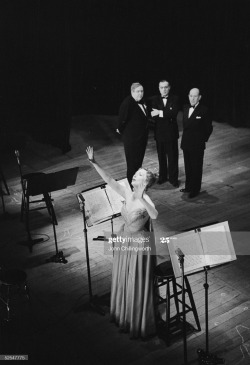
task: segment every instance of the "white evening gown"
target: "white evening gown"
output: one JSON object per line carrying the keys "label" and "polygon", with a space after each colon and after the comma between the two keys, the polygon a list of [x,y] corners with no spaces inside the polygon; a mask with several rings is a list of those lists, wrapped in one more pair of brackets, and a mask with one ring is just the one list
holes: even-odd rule
{"label": "white evening gown", "polygon": [[[155,261],[155,241],[153,232],[152,227],[149,216],[146,210],[138,208],[129,212],[126,207],[126,203],[123,204],[121,214],[125,222],[117,235],[125,238],[126,242],[122,243],[115,243],[112,275],[111,298],[111,321],[115,322],[123,331],[129,332],[131,338],[135,338],[140,337],[144,338],[156,333],[153,293],[153,272]],[[132,247],[144,247],[145,250],[136,252],[128,249]],[[149,241],[144,244],[138,243],[139,239]],[[130,240],[137,241],[134,243],[128,242]],[[150,237],[150,239],[144,237]]]}

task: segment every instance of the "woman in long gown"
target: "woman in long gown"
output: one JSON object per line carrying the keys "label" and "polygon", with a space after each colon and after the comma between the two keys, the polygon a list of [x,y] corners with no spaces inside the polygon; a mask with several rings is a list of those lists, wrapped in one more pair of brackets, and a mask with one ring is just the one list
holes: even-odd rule
{"label": "woman in long gown", "polygon": [[106,183],[120,195],[125,199],[121,212],[124,222],[119,233],[117,234],[120,238],[113,248],[114,252],[114,256],[112,274],[111,297],[111,308],[110,310],[111,318],[124,332],[129,332],[131,338],[135,338],[140,337],[145,338],[156,333],[155,322],[155,316],[153,296],[153,267],[155,260],[155,245],[152,227],[152,219],[157,219],[158,213],[152,201],[145,192],[148,187],[152,186],[156,179],[155,174],[142,168],[137,171],[132,180],[133,190],[126,188],[117,182],[102,169],[94,159],[93,147],[88,147],[86,151],[89,160]]}

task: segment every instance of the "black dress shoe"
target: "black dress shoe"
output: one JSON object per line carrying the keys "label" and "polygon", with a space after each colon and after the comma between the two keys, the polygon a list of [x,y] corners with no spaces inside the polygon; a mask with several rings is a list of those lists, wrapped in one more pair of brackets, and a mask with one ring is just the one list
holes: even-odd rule
{"label": "black dress shoe", "polygon": [[179,190],[181,191],[179,192],[186,193],[190,193],[190,191],[184,188]]}
{"label": "black dress shoe", "polygon": [[160,185],[168,181],[168,179],[159,178],[158,182],[156,183]]}
{"label": "black dress shoe", "polygon": [[199,195],[199,192],[190,192],[189,196],[187,197],[191,198],[194,198]]}

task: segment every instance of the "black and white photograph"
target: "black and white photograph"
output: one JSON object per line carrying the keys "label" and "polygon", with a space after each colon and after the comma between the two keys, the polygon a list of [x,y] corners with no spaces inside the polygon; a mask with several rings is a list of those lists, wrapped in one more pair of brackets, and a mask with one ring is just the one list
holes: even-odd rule
{"label": "black and white photograph", "polygon": [[25,360],[34,365],[212,365],[217,364],[250,365],[250,60],[250,5],[248,0],[44,0],[0,0],[1,52],[0,81],[0,360]]}

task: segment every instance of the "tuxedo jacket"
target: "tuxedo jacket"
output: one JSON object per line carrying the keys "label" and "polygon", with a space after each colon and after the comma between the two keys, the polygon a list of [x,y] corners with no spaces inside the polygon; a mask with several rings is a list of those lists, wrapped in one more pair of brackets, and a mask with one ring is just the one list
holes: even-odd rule
{"label": "tuxedo jacket", "polygon": [[175,140],[179,138],[179,134],[177,120],[177,116],[179,109],[178,97],[170,94],[167,99],[166,107],[161,96],[161,95],[156,96],[151,99],[151,107],[163,111],[163,117],[157,116],[153,118],[155,122],[155,139],[160,142],[169,142]]}
{"label": "tuxedo jacket", "polygon": [[211,134],[213,129],[212,125],[212,121],[210,117],[209,112],[207,107],[199,103],[194,110],[189,119],[188,117],[189,111],[189,105],[185,105],[183,111],[183,132],[181,144],[181,149],[205,149],[205,144],[208,140]]}
{"label": "tuxedo jacket", "polygon": [[146,139],[148,135],[148,125],[149,107],[146,102],[144,103],[146,106],[146,115],[138,104],[131,95],[126,97],[122,103],[119,110],[118,123],[118,129],[122,136],[123,142],[127,143],[142,139]]}

